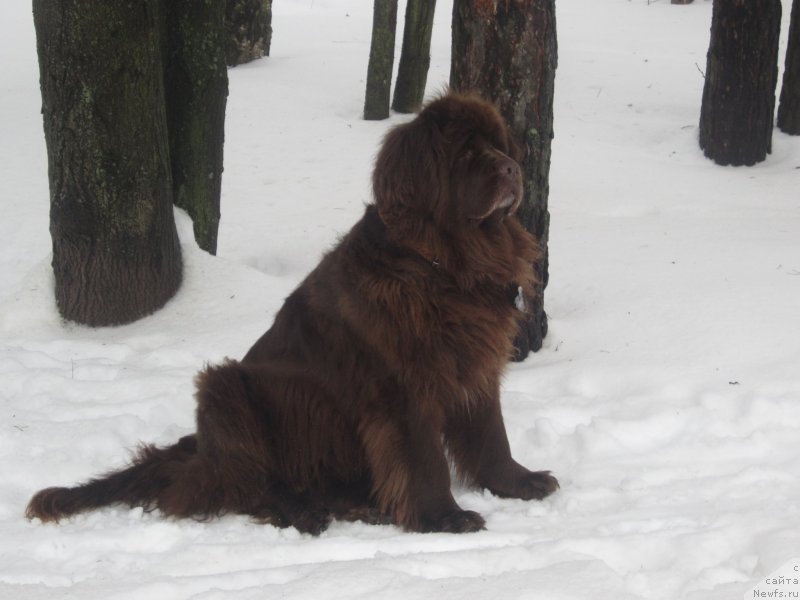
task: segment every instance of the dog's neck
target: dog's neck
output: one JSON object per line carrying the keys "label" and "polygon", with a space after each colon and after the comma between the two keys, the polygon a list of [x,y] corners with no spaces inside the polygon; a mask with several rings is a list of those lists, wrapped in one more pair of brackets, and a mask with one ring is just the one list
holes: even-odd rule
{"label": "dog's neck", "polygon": [[375,205],[368,205],[365,215],[365,225],[376,241],[380,240],[394,249],[393,254],[402,255],[413,257],[437,270],[441,268],[441,261],[437,252],[429,245],[420,240],[417,236],[404,233],[399,235],[395,227],[391,227],[381,215]]}
{"label": "dog's neck", "polygon": [[485,231],[476,227],[474,231],[460,233],[443,230],[430,218],[417,214],[409,214],[408,209],[401,209],[385,214],[372,204],[367,210],[367,220],[379,224],[381,236],[391,245],[427,264],[435,271],[451,278],[458,287],[465,290],[486,283],[503,286],[510,285],[528,287],[534,277],[530,267],[536,254],[532,241],[516,221],[505,223],[496,231]]}
{"label": "dog's neck", "polygon": [[413,245],[409,245],[408,248],[418,255],[420,259],[429,264],[432,268],[437,270],[441,268],[441,263],[439,257],[432,251],[424,247],[416,247]]}

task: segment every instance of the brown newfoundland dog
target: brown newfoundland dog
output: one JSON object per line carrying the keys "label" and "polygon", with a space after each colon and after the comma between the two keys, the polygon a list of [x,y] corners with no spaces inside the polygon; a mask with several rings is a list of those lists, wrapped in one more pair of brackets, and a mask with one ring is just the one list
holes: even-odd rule
{"label": "brown newfoundland dog", "polygon": [[273,324],[241,360],[208,368],[197,377],[197,432],[168,447],[142,446],[131,466],[71,488],[48,488],[37,493],[28,505],[27,516],[49,522],[85,510],[116,503],[146,507],[174,517],[206,518],[232,512],[317,535],[333,518],[395,523],[412,531],[472,532],[485,527],[481,515],[461,509],[451,494],[450,462],[461,479],[505,498],[542,499],[559,487],[549,472],[531,472],[512,459],[500,409],[499,389],[520,312],[514,300],[520,290],[530,292],[538,246],[513,215],[521,200],[522,185],[515,147],[501,118],[491,105],[475,97],[448,94],[426,106],[414,120],[390,130],[377,157],[373,178],[375,200],[353,228],[286,300]]}

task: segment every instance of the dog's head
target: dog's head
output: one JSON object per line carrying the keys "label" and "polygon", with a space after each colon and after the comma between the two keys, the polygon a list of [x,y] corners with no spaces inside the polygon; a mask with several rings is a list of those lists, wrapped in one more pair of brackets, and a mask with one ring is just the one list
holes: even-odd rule
{"label": "dog's head", "polygon": [[395,215],[403,214],[433,222],[438,229],[450,230],[490,223],[499,223],[517,210],[522,198],[522,181],[518,149],[512,140],[502,119],[492,105],[474,96],[448,94],[427,105],[414,120],[395,128],[388,133],[377,158],[373,178],[374,197],[380,214],[390,222]]}

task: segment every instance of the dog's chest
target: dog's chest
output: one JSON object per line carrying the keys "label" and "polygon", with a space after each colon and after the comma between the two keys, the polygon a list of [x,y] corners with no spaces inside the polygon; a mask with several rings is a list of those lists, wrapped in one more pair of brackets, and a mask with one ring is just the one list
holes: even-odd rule
{"label": "dog's chest", "polygon": [[485,364],[503,363],[507,360],[510,349],[510,340],[516,328],[517,317],[520,313],[515,304],[515,295],[510,294],[509,289],[495,285],[477,286],[469,291],[454,289],[443,289],[437,297],[437,309],[432,312],[435,322],[432,329],[441,335],[444,347],[455,355],[461,370],[481,369]]}

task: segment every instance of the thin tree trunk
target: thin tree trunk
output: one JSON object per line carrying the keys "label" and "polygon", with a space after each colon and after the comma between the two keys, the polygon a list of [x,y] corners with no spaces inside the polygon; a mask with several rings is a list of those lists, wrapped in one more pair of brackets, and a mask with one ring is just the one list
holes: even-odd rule
{"label": "thin tree trunk", "polygon": [[393,110],[402,113],[410,113],[416,111],[420,106],[423,100],[430,63],[430,49],[435,8],[435,0],[408,0],[406,9],[403,42],[392,106]]}
{"label": "thin tree trunk", "polygon": [[364,116],[365,120],[379,120],[388,118],[390,106],[390,94],[394,57],[397,11],[397,0],[375,0],[374,5],[372,37],[367,78]]}
{"label": "thin tree trunk", "polygon": [[764,160],[771,149],[776,84],[781,11],[781,0],[714,0],[710,41],[701,110],[699,143],[706,156],[721,165],[751,165]]}
{"label": "thin tree trunk", "polygon": [[800,9],[798,0],[794,0],[792,8],[788,42],[786,54],[784,74],[777,119],[777,125],[783,132],[793,135],[800,135]]}
{"label": "thin tree trunk", "polygon": [[174,203],[188,212],[193,221],[195,239],[201,248],[212,254],[216,254],[220,209],[221,180],[223,168],[224,123],[228,86],[225,52],[224,13],[226,0],[211,0],[204,2],[189,0],[165,0],[162,5],[165,11],[165,90],[174,196]]}
{"label": "thin tree trunk", "polygon": [[33,9],[39,59],[45,139],[47,145],[51,206],[50,218],[57,307],[64,318],[93,326],[127,323],[154,311],[174,295],[181,282],[181,255],[172,210],[172,192],[159,34],[159,1],[111,2],[104,0],[33,0]]}
{"label": "thin tree trunk", "polygon": [[548,280],[548,255],[549,215],[548,208],[550,156],[553,133],[553,103],[555,74],[557,63],[557,43],[554,0],[517,0],[513,2],[487,2],[480,0],[455,0],[453,10],[453,46],[450,81],[453,90],[473,91],[494,102],[508,123],[514,137],[524,150],[522,165],[524,181],[524,200],[518,215],[523,225],[539,240],[544,252],[542,260],[534,266],[540,281],[535,297],[527,299],[528,317],[515,341],[518,359],[523,359],[529,352],[539,350],[547,330],[547,320],[544,308],[544,290]]}
{"label": "thin tree trunk", "polygon": [[272,33],[272,0],[226,0],[225,15],[225,45],[226,59],[228,66],[237,66],[269,55]]}

